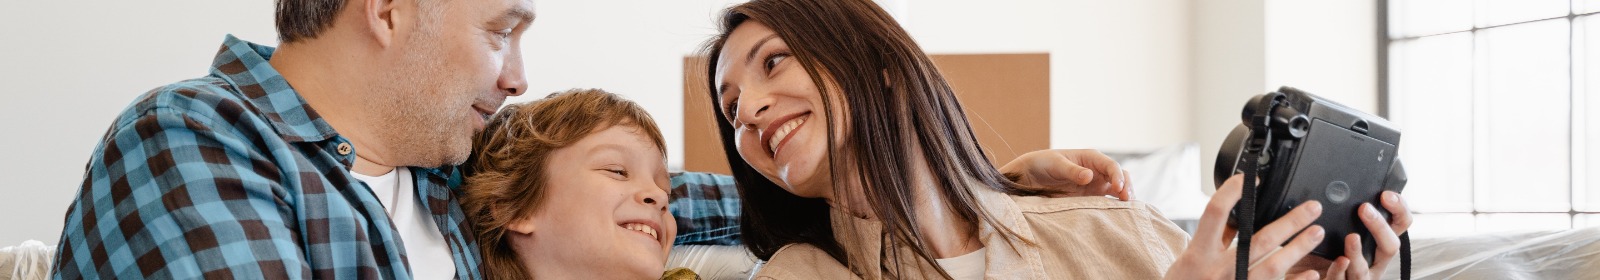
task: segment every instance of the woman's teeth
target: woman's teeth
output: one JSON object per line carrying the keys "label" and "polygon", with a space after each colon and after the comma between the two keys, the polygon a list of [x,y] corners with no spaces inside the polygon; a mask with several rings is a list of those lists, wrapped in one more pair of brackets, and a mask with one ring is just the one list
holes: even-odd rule
{"label": "woman's teeth", "polygon": [[805,119],[804,117],[797,117],[780,126],[769,141],[769,150],[776,152],[779,144],[797,127],[804,123]]}
{"label": "woman's teeth", "polygon": [[627,223],[627,224],[620,225],[624,228],[641,232],[645,233],[649,235],[654,239],[659,239],[658,234],[655,229],[649,226],[643,224],[637,223]]}

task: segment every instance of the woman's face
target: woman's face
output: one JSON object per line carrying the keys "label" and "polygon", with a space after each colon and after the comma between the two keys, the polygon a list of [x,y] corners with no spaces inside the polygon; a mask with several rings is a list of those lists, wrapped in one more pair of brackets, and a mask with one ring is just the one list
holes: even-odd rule
{"label": "woman's face", "polygon": [[675,237],[676,225],[667,207],[670,186],[663,155],[636,125],[615,125],[587,136],[569,146],[553,151],[548,158],[544,199],[532,215],[509,226],[510,231],[523,234],[511,234],[514,249],[525,262],[556,262],[572,271],[595,272],[591,279],[638,279],[659,277],[663,271],[668,252]]}
{"label": "woman's face", "polygon": [[[736,27],[729,35],[718,58],[715,81],[718,86],[718,104],[724,113],[721,117],[735,128],[734,139],[738,152],[747,163],[771,181],[797,196],[815,198],[832,198],[832,191],[827,154],[829,150],[827,122],[824,118],[823,96],[812,81],[809,73],[793,56],[786,42],[764,24],[751,20]],[[833,120],[842,120],[842,106],[836,106]],[[830,93],[839,91],[828,82]],[[836,127],[841,138],[844,130]],[[843,121],[835,121],[837,126],[842,126]]]}

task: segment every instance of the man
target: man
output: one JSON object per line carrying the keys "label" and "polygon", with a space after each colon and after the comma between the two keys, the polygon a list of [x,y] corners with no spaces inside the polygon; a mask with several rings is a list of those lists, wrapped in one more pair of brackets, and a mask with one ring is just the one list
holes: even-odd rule
{"label": "man", "polygon": [[[277,23],[282,47],[276,49],[227,37],[207,76],[163,86],[142,96],[116,119],[89,161],[80,192],[68,211],[54,270],[56,278],[286,278],[481,279],[477,246],[453,192],[461,177],[455,165],[468,159],[472,136],[507,97],[526,93],[519,39],[534,19],[532,0],[305,0],[278,2]],[[738,201],[727,177],[692,173],[674,177],[675,212],[682,227],[679,243],[737,244]],[[1072,162],[1098,162],[1097,171],[1121,174],[1102,154],[1034,153],[1031,166],[1071,166],[1027,176],[1039,178],[1080,171]],[[1105,190],[1123,190],[1121,183]]]}

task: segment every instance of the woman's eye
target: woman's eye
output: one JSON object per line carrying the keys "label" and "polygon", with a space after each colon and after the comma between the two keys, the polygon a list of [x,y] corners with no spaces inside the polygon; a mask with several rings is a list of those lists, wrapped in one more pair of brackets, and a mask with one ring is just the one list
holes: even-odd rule
{"label": "woman's eye", "polygon": [[735,100],[730,101],[724,106],[723,110],[725,117],[729,123],[733,123],[737,115],[738,103],[738,99],[733,99]]}
{"label": "woman's eye", "polygon": [[773,70],[775,67],[789,56],[788,54],[778,53],[779,54],[774,54],[770,56],[765,60],[764,64],[765,70],[769,71]]}

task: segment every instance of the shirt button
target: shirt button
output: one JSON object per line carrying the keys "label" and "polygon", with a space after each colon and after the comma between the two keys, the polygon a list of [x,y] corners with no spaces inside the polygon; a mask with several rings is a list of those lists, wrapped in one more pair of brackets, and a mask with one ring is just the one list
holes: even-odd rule
{"label": "shirt button", "polygon": [[348,155],[352,152],[352,148],[350,144],[348,143],[339,143],[337,147],[337,152],[341,155]]}

